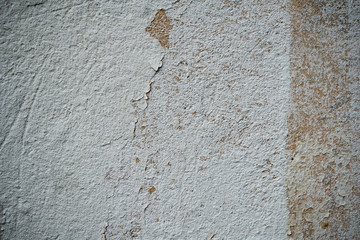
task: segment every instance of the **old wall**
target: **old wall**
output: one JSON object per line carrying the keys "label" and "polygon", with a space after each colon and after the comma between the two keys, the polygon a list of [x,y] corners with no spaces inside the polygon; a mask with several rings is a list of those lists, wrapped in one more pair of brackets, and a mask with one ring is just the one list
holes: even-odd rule
{"label": "old wall", "polygon": [[289,147],[290,157],[288,175],[288,188],[291,236],[297,239],[358,239],[360,235],[360,195],[359,158],[360,154],[359,127],[359,52],[359,33],[360,1],[304,1],[291,1],[289,8],[291,15],[292,37],[290,54],[291,64],[290,72],[291,76],[292,96],[291,114],[289,118]]}
{"label": "old wall", "polygon": [[142,0],[130,1],[62,1],[40,0],[10,1],[2,0],[1,4],[0,157],[0,194],[1,239],[314,239],[356,239],[360,236],[359,221],[360,198],[359,135],[359,3],[355,1],[276,1],[231,0],[217,1]]}

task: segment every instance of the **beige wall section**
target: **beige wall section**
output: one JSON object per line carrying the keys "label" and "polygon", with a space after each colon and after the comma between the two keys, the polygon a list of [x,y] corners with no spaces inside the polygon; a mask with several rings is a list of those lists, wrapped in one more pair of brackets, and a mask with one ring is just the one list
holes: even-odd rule
{"label": "beige wall section", "polygon": [[288,171],[288,195],[290,216],[289,220],[290,230],[289,235],[295,239],[359,239],[360,233],[360,199],[359,158],[360,154],[359,127],[359,84],[359,17],[360,1],[315,1],[293,0],[289,6],[292,31],[290,56],[291,66],[292,107],[289,122],[289,151],[290,157]]}

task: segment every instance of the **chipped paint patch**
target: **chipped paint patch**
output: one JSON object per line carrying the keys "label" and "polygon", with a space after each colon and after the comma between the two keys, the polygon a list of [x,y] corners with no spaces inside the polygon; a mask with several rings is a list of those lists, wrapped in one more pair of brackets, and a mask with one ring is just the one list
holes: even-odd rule
{"label": "chipped paint patch", "polygon": [[156,190],[156,189],[153,185],[149,190],[150,195],[151,194],[155,192]]}
{"label": "chipped paint patch", "polygon": [[146,28],[146,31],[150,33],[151,36],[155,38],[160,42],[161,46],[167,49],[169,49],[169,36],[170,31],[173,27],[171,23],[171,20],[167,17],[165,9],[160,9],[156,14],[150,26]]}

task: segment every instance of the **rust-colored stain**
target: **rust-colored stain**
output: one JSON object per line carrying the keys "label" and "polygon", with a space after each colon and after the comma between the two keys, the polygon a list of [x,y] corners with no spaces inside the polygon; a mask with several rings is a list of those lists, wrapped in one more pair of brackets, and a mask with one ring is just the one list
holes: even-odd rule
{"label": "rust-colored stain", "polygon": [[171,23],[171,20],[167,17],[165,9],[161,9],[156,13],[155,17],[151,23],[149,27],[146,28],[146,31],[150,33],[150,37],[151,36],[155,38],[160,42],[161,46],[167,49],[169,49],[169,36],[170,31],[173,27]]}
{"label": "rust-colored stain", "polygon": [[153,185],[149,190],[150,195],[151,194],[155,192],[156,190],[156,189]]}
{"label": "rust-colored stain", "polygon": [[136,158],[136,164],[139,164],[140,163],[140,159],[138,158]]}
{"label": "rust-colored stain", "polygon": [[351,40],[347,1],[341,0],[293,0],[289,6],[290,12],[292,33],[290,53],[291,63],[291,81],[293,109],[288,120],[289,128],[288,150],[290,161],[288,171],[287,183],[288,191],[289,225],[290,230],[287,234],[294,239],[357,239],[360,235],[360,228],[355,224],[360,214],[360,207],[359,188],[356,177],[352,171],[356,169],[359,159],[355,152],[359,138],[353,127],[354,122],[350,121],[347,117],[352,110],[350,103],[352,82],[358,81],[358,77],[350,75],[351,59],[348,55],[349,49],[348,45]]}

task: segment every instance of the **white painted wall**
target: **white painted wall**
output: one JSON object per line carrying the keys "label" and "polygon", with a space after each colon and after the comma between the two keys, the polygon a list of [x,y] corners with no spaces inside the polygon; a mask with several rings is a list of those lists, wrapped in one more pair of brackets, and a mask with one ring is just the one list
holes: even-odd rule
{"label": "white painted wall", "polygon": [[[287,125],[291,98],[290,57],[290,19],[286,1],[177,1],[173,0],[145,1],[62,1],[28,0],[28,1],[1,1],[1,58],[0,103],[1,239],[287,239],[289,214],[286,195],[287,157],[286,153]],[[165,9],[172,26],[168,50],[146,31],[159,9]]]}

